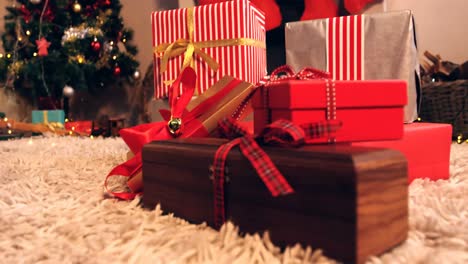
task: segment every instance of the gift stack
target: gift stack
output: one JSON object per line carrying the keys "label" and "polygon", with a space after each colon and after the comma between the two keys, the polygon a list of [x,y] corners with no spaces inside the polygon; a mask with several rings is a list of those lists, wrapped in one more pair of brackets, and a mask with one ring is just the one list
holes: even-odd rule
{"label": "gift stack", "polygon": [[[367,16],[356,16],[292,23],[286,25],[287,66],[279,68],[266,77],[265,25],[263,12],[246,0],[236,0],[188,8],[152,13],[155,75],[155,98],[167,98],[170,109],[159,111],[164,120],[121,130],[120,134],[130,149],[130,158],[113,169],[106,178],[106,189],[120,199],[131,199],[144,192],[143,203],[149,209],[160,203],[163,209],[194,223],[206,222],[217,229],[226,221],[232,221],[244,232],[269,232],[273,241],[281,246],[299,243],[323,249],[325,254],[344,262],[363,263],[371,256],[382,253],[406,240],[408,229],[408,177],[419,177],[430,169],[427,160],[443,174],[448,167],[448,154],[428,155],[414,152],[429,136],[436,142],[434,152],[451,148],[446,136],[450,126],[412,123],[417,117],[418,98],[417,63],[413,34],[411,13],[404,12]],[[126,192],[117,192],[107,180],[115,176],[128,176]],[[240,122],[253,111],[253,124]]]}
{"label": "gift stack", "polygon": [[[398,79],[406,81],[407,87],[407,102],[404,108],[404,119],[405,125],[401,126],[403,133],[397,138],[378,139],[376,134],[367,138],[361,138],[350,144],[360,146],[392,148],[403,153],[408,161],[408,182],[417,178],[444,179],[449,178],[449,167],[452,126],[448,124],[420,123],[412,123],[417,119],[421,98],[418,56],[416,46],[413,17],[411,11],[399,11],[366,15],[351,16],[291,23],[286,24],[286,62],[296,70],[306,66],[312,66],[330,72],[334,80],[371,80]],[[365,115],[354,115],[364,122],[374,124],[378,120],[382,120],[387,124],[391,122],[387,115],[381,114],[371,117],[366,115],[371,112],[367,110]],[[368,91],[354,96],[369,97]],[[368,98],[374,103],[379,100],[373,98]],[[390,103],[391,98],[387,96],[386,103]],[[303,40],[306,35],[309,41]],[[385,132],[390,128],[384,128]]]}

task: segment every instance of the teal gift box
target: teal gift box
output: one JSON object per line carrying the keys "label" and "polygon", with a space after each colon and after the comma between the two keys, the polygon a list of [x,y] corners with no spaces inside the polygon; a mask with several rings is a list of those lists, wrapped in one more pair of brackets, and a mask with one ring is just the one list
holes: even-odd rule
{"label": "teal gift box", "polygon": [[60,123],[63,125],[65,122],[65,114],[63,110],[33,110],[32,113],[32,123]]}

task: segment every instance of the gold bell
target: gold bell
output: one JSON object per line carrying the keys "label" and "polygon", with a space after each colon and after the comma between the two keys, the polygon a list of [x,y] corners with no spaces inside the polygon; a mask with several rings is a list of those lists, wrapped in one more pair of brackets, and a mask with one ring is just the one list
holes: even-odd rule
{"label": "gold bell", "polygon": [[181,118],[171,118],[168,123],[168,125],[169,131],[172,135],[177,136],[181,134],[182,121]]}

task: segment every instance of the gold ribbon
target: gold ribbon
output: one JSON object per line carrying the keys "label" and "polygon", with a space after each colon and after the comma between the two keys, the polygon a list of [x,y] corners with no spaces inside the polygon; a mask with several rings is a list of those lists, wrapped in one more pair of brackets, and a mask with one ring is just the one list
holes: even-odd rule
{"label": "gold ribbon", "polygon": [[48,111],[42,111],[43,115],[43,121],[44,125],[46,125],[50,130],[55,131],[57,129],[63,129],[64,127],[62,123],[58,122],[48,122]]}
{"label": "gold ribbon", "polygon": [[[212,70],[217,71],[219,67],[218,62],[208,54],[201,49],[205,48],[209,48],[233,46],[241,45],[258,47],[261,48],[265,48],[265,43],[261,41],[247,38],[221,39],[195,42],[193,41],[194,25],[194,21],[193,8],[187,8],[187,26],[189,37],[189,39],[179,39],[172,43],[163,43],[154,48],[154,52],[158,57],[162,57],[160,67],[160,73],[166,72],[169,59],[184,54],[184,58],[182,68],[183,69],[193,63],[193,55],[197,54],[201,59],[205,61]],[[158,55],[163,52],[162,56]]]}
{"label": "gold ribbon", "polygon": [[47,125],[48,123],[48,112],[47,111],[43,111],[43,123]]}

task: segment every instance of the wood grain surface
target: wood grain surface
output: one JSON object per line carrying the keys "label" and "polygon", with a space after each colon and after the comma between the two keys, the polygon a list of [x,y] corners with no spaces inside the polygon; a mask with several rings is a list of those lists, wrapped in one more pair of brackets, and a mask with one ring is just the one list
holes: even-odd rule
{"label": "wood grain surface", "polygon": [[[251,233],[269,231],[273,242],[281,246],[290,245],[297,243],[323,249],[325,254],[346,263],[363,263],[370,256],[382,253],[405,240],[407,236],[408,226],[408,193],[406,160],[401,153],[392,150],[354,147],[340,145],[316,145],[296,149],[264,148],[296,192],[288,196],[273,197],[250,165],[237,148],[232,150],[227,160],[229,182],[225,186],[226,217],[240,227],[241,232]],[[159,203],[165,211],[195,223],[206,222],[213,227],[213,184],[209,177],[209,169],[216,149],[226,140],[216,139],[195,139],[191,138],[154,142],[146,145],[143,150],[143,176],[144,190],[143,203],[145,207],[152,208]]]}

